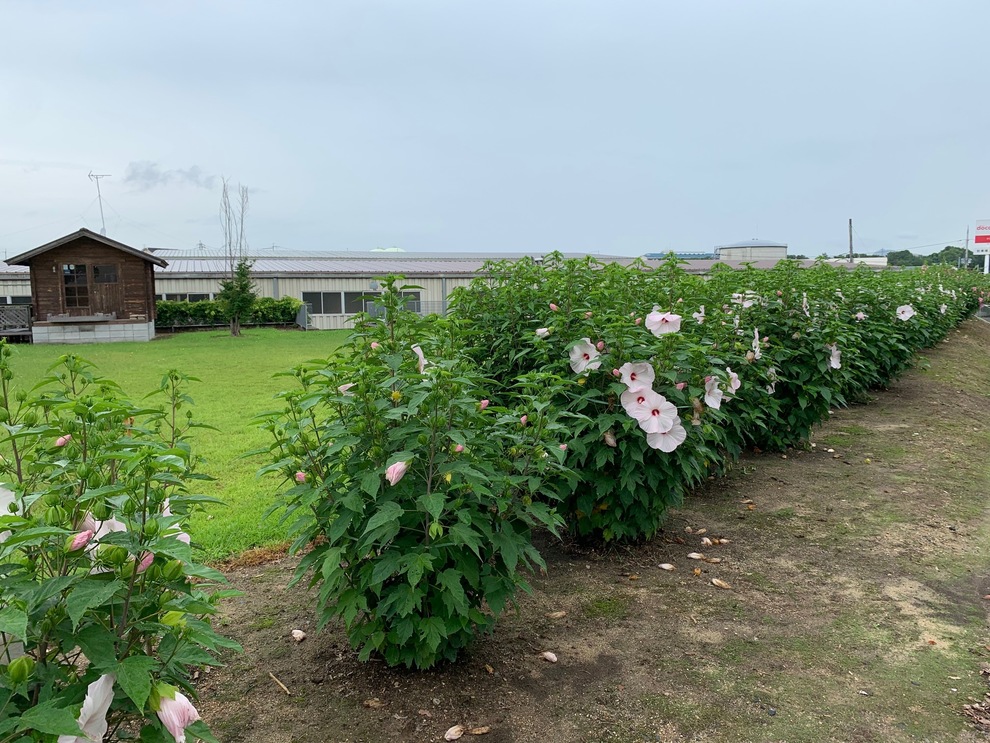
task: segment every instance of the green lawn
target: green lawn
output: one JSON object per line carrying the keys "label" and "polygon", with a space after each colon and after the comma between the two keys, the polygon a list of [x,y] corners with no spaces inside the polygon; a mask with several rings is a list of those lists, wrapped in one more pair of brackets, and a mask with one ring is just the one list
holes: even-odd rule
{"label": "green lawn", "polygon": [[172,368],[202,380],[191,385],[188,391],[195,401],[194,419],[217,427],[220,431],[199,430],[193,441],[194,451],[205,459],[200,469],[217,479],[205,485],[204,492],[222,499],[226,505],[210,507],[205,513],[194,515],[189,529],[195,543],[203,548],[207,559],[214,560],[257,546],[273,544],[286,539],[275,517],[262,521],[262,515],[270,504],[277,484],[273,478],[256,479],[255,472],[266,462],[261,458],[244,459],[243,453],[267,445],[267,434],[250,424],[254,415],[274,408],[273,395],[291,386],[291,379],[272,376],[305,360],[328,357],[346,337],[347,331],[285,331],[266,329],[247,329],[239,339],[222,330],[180,334],[146,343],[118,343],[77,346],[13,346],[12,366],[18,386],[31,387],[61,355],[74,352],[96,365],[100,374],[119,383],[135,403],[158,386],[165,371]]}

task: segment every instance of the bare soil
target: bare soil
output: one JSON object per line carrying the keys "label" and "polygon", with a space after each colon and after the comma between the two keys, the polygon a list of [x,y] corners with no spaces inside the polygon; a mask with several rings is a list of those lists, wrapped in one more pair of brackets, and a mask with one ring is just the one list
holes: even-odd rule
{"label": "bare soil", "polygon": [[[533,578],[534,591],[459,663],[425,673],[388,668],[380,662],[359,663],[339,628],[314,631],[314,593],[287,587],[296,561],[286,558],[229,568],[230,581],[245,594],[223,606],[221,629],[244,644],[244,653],[226,656],[227,666],[201,677],[201,712],[220,741],[377,743],[381,741],[439,741],[454,724],[490,731],[461,738],[469,743],[659,741],[990,741],[963,706],[985,699],[988,678],[980,673],[990,653],[990,472],[990,325],[971,319],[888,390],[834,414],[804,451],[746,455],[729,477],[711,483],[671,516],[664,532],[648,544],[593,553],[548,540],[543,546],[549,574]],[[292,629],[307,631],[307,640],[293,642]],[[721,562],[687,559],[692,551]],[[542,659],[544,650],[557,654],[556,664]],[[723,544],[703,545],[704,538],[729,540]]]}

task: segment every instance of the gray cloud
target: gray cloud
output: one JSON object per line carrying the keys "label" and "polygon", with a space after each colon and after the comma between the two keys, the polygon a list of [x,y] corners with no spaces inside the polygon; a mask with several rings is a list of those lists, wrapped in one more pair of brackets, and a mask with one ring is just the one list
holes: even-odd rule
{"label": "gray cloud", "polygon": [[128,163],[123,182],[134,185],[138,190],[146,190],[175,183],[182,185],[189,185],[212,190],[217,181],[217,177],[213,175],[205,175],[199,166],[194,165],[186,169],[177,169],[165,170],[157,163],[149,161],[138,161]]}

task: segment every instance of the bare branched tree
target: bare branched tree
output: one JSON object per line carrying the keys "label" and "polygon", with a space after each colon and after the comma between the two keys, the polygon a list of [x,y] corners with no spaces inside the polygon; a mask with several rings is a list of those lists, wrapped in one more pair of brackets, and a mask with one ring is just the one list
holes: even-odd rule
{"label": "bare branched tree", "polygon": [[227,267],[228,276],[233,280],[237,263],[245,259],[248,247],[245,230],[245,220],[249,202],[249,189],[245,186],[238,184],[238,202],[235,206],[231,201],[229,185],[229,179],[223,177],[220,211],[220,219],[223,236],[223,244]]}
{"label": "bare branched tree", "polygon": [[251,262],[247,260],[247,252],[248,248],[245,229],[245,219],[249,202],[248,187],[238,184],[238,202],[232,205],[228,179],[223,178],[220,211],[219,211],[223,240],[224,253],[227,266],[227,279],[220,282],[221,290],[217,297],[222,303],[229,317],[231,334],[239,337],[241,321],[249,315],[257,295],[250,277]]}

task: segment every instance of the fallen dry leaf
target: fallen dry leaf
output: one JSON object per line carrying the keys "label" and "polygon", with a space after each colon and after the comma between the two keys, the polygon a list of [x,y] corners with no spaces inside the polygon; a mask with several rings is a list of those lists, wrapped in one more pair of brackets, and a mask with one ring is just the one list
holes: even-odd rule
{"label": "fallen dry leaf", "polygon": [[541,653],[541,657],[545,660],[551,663],[556,663],[558,659],[554,653],[549,651],[544,651],[546,652]]}
{"label": "fallen dry leaf", "polygon": [[449,741],[459,740],[464,734],[466,728],[462,725],[455,725],[447,730],[444,735],[444,740]]}
{"label": "fallen dry leaf", "polygon": [[699,529],[694,533],[697,535],[702,535],[706,533],[707,532],[707,528],[701,528],[703,529]]}
{"label": "fallen dry leaf", "polygon": [[364,707],[374,709],[381,708],[383,705],[382,701],[378,698],[372,698],[364,701],[362,704]]}
{"label": "fallen dry leaf", "polygon": [[752,504],[754,501],[751,499],[745,499],[741,501],[740,502],[740,503],[745,504]]}
{"label": "fallen dry leaf", "polygon": [[721,589],[727,590],[731,589],[731,585],[723,580],[716,578],[711,579],[711,584]]}
{"label": "fallen dry leaf", "polygon": [[659,565],[659,568],[666,571],[671,571],[675,570],[675,566],[673,564],[667,563],[663,563]]}
{"label": "fallen dry leaf", "polygon": [[297,643],[302,641],[306,639],[306,634],[303,630],[295,629],[291,633],[292,637]]}
{"label": "fallen dry leaf", "polygon": [[485,664],[485,668],[487,672],[491,675],[495,674],[494,673],[494,670],[492,666],[488,664]]}
{"label": "fallen dry leaf", "polygon": [[418,711],[418,715],[423,716],[427,718],[432,718],[432,712],[429,711],[425,709],[421,709],[419,710]]}
{"label": "fallen dry leaf", "polygon": [[720,544],[729,544],[730,542],[730,540],[726,538],[721,538],[718,540]]}
{"label": "fallen dry leaf", "polygon": [[696,576],[701,576],[702,572],[701,568],[695,568],[692,573]]}
{"label": "fallen dry leaf", "polygon": [[748,505],[747,508],[749,510],[755,510],[755,505]]}
{"label": "fallen dry leaf", "polygon": [[689,534],[693,534],[694,532],[693,528],[690,526],[686,526],[684,530],[685,532]]}
{"label": "fallen dry leaf", "polygon": [[704,557],[704,553],[692,552],[687,555],[687,559],[698,560],[703,560],[705,556]]}
{"label": "fallen dry leaf", "polygon": [[471,729],[467,732],[472,735],[483,735],[489,733],[491,730],[490,726],[482,726]]}
{"label": "fallen dry leaf", "polygon": [[565,611],[558,611],[554,612],[548,613],[545,616],[550,619],[557,620],[555,619],[560,619],[566,616],[567,612]]}
{"label": "fallen dry leaf", "polygon": [[639,580],[640,576],[637,574],[632,574],[627,577],[631,581]]}
{"label": "fallen dry leaf", "polygon": [[701,541],[701,545],[704,546],[711,546],[714,544],[713,540],[707,537],[703,537]]}
{"label": "fallen dry leaf", "polygon": [[717,557],[713,558],[706,557],[705,559],[704,557],[704,562],[711,564],[717,564],[721,563],[722,559]]}
{"label": "fallen dry leaf", "polygon": [[983,600],[987,600],[990,601],[990,594],[989,594],[982,596]]}

